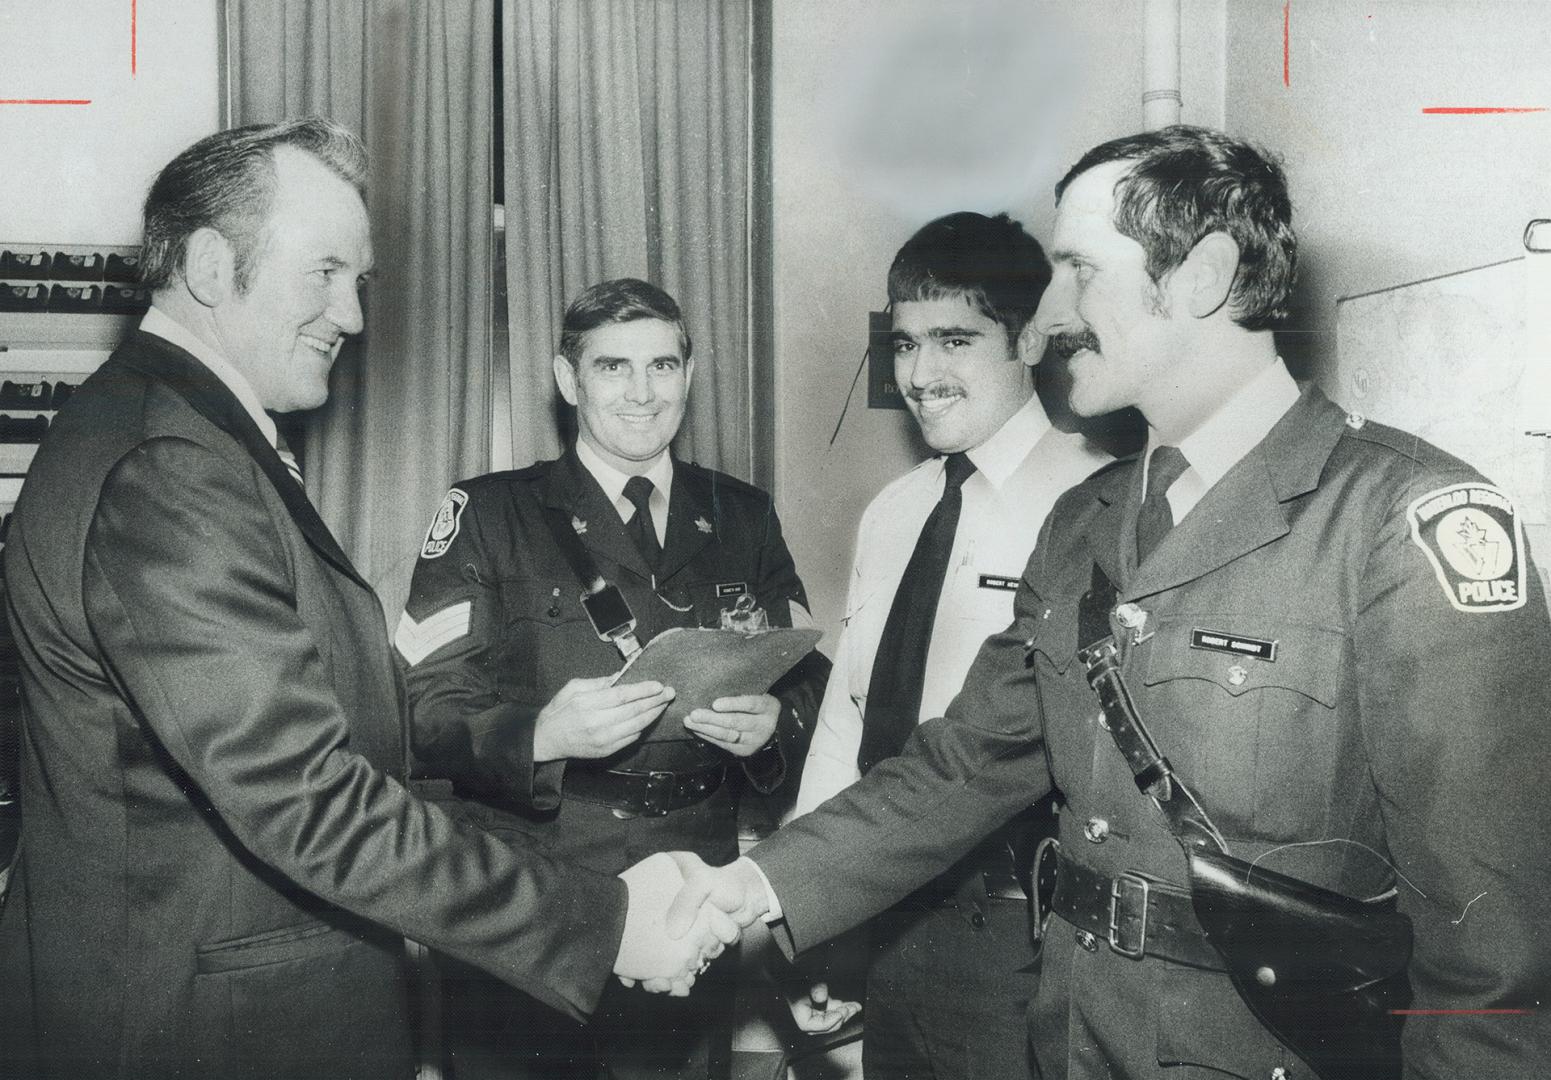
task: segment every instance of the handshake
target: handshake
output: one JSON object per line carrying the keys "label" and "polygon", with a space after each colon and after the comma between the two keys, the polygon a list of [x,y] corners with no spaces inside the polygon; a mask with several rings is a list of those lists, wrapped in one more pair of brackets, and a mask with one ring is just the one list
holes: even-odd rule
{"label": "handshake", "polygon": [[[741,932],[770,909],[768,885],[749,859],[740,859],[722,868],[712,868],[690,852],[672,852],[653,855],[621,873],[629,894],[625,929],[613,971],[627,987],[640,983],[646,991],[684,996],[709,963],[740,938]],[[788,1003],[798,1028],[811,1036],[835,1031],[862,1008],[858,1003],[829,998],[827,984],[817,981],[804,996],[800,993]]]}
{"label": "handshake", "polygon": [[709,963],[740,938],[741,932],[769,909],[765,882],[749,860],[714,869],[689,852],[653,854],[620,874],[628,889],[628,906],[623,936],[613,971],[627,987],[640,983],[646,991],[684,996]]}

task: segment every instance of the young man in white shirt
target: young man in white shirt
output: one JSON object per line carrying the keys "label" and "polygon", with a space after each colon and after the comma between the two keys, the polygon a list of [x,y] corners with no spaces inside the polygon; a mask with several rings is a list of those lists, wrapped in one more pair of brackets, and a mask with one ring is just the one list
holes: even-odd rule
{"label": "young man in white shirt", "polygon": [[[1009,216],[960,212],[929,222],[899,249],[888,274],[895,381],[934,456],[886,486],[866,509],[858,533],[843,632],[804,772],[796,810],[802,814],[840,791],[901,745],[913,727],[940,715],[958,691],[982,641],[1011,622],[1014,591],[1045,518],[1057,497],[1110,459],[1083,436],[1054,429],[1035,390],[1034,373],[1046,343],[1031,321],[1051,274],[1040,244]],[[871,922],[863,1058],[868,1075],[945,1079],[1017,1075],[1027,1069],[1027,1042],[1020,1023],[1037,982],[1037,955],[1023,873],[1039,838],[1054,831],[1049,801],[1029,808],[946,873]]]}

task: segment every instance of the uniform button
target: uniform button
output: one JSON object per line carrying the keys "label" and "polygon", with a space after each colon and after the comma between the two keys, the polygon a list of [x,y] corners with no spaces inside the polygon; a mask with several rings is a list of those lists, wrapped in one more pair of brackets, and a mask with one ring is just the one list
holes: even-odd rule
{"label": "uniform button", "polygon": [[1084,827],[1084,834],[1087,840],[1095,844],[1101,844],[1106,840],[1110,830],[1110,826],[1107,820],[1099,817],[1089,818]]}
{"label": "uniform button", "polygon": [[982,929],[986,923],[986,916],[981,912],[977,910],[972,913],[969,920],[972,927],[976,929]]}
{"label": "uniform button", "polygon": [[1107,732],[1111,730],[1105,713],[1101,711],[1097,716],[1096,722],[1099,728]]}
{"label": "uniform button", "polygon": [[1248,672],[1242,665],[1234,664],[1228,670],[1228,682],[1234,686],[1241,686],[1247,679]]}
{"label": "uniform button", "polygon": [[1275,970],[1268,966],[1260,966],[1255,973],[1255,977],[1258,983],[1263,986],[1268,987],[1274,986],[1277,980]]}
{"label": "uniform button", "polygon": [[1346,423],[1348,427],[1354,430],[1360,430],[1366,423],[1366,417],[1362,414],[1356,412],[1347,414]]}
{"label": "uniform button", "polygon": [[1085,930],[1077,930],[1075,937],[1076,943],[1088,952],[1094,952],[1097,948],[1097,940],[1093,934]]}
{"label": "uniform button", "polygon": [[1269,1080],[1290,1080],[1290,1073],[1283,1067],[1279,1066],[1272,1069],[1269,1075]]}

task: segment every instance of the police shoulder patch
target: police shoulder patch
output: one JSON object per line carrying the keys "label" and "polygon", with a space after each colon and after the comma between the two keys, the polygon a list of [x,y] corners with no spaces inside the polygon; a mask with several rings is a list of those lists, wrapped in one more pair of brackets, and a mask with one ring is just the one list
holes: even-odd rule
{"label": "police shoulder patch", "polygon": [[1494,485],[1482,482],[1454,484],[1428,492],[1411,503],[1407,511],[1413,541],[1427,556],[1451,605],[1461,612],[1474,613],[1516,610],[1525,604],[1526,555],[1522,524],[1510,496]]}
{"label": "police shoulder patch", "polygon": [[468,499],[467,493],[457,488],[452,488],[448,492],[433,518],[422,547],[421,558],[432,559],[440,557],[448,550],[459,531],[461,516]]}

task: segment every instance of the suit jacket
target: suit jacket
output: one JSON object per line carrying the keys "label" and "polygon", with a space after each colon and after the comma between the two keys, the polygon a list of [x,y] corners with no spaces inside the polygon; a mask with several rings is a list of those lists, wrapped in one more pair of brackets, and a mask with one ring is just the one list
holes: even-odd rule
{"label": "suit jacket", "polygon": [[57,418],[35,460],[4,550],[10,607],[28,709],[24,751],[24,855],[0,923],[0,1004],[8,1027],[0,1051],[13,1077],[322,1077],[411,1075],[411,1023],[402,970],[402,934],[469,960],[574,1016],[589,1011],[605,983],[623,926],[624,886],[474,830],[405,790],[404,706],[380,606],[235,397],[189,354],[138,331],[87,381]]}
{"label": "suit jacket", "polygon": [[787,763],[801,763],[830,665],[819,653],[811,653],[774,690],[783,703],[773,744],[740,760],[699,739],[636,742],[608,759],[532,762],[536,715],[571,678],[613,674],[622,664],[616,647],[599,639],[580,604],[581,583],[553,538],[545,513],[557,510],[593,557],[601,574],[623,592],[637,620],[636,637],[644,643],[670,627],[717,627],[720,613],[744,590],[753,594],[773,625],[790,625],[792,606],[807,603],[769,495],[727,475],[676,460],[661,564],[654,578],[615,509],[572,450],[557,460],[458,483],[434,521],[415,569],[407,608],[396,637],[412,703],[412,741],[417,760],[428,775],[450,778],[473,803],[468,810],[492,827],[525,831],[596,869],[615,873],[650,851],[682,847],[724,863],[736,854],[733,799],[725,789],[705,802],[658,818],[623,820],[609,810],[561,799],[562,776],[569,768],[688,771],[733,761],[758,790],[771,791],[783,780]]}
{"label": "suit jacket", "polygon": [[[1110,876],[1128,869],[1183,884],[1185,860],[1104,730],[1077,654],[1082,599],[1100,570],[1148,618],[1122,669],[1150,731],[1241,858],[1362,898],[1396,885],[1401,909],[1414,919],[1413,1008],[1427,1010],[1529,1009],[1524,1015],[1411,1016],[1405,1024],[1405,1075],[1517,1078],[1551,1056],[1544,1002],[1551,987],[1551,935],[1542,930],[1544,885],[1551,880],[1551,803],[1544,796],[1551,635],[1543,593],[1506,501],[1472,469],[1412,435],[1346,416],[1313,389],[1208,493],[1138,569],[1133,546],[1141,467],[1134,461],[1103,471],[1068,493],[1053,511],[1017,594],[1014,624],[987,642],[946,719],[923,724],[904,755],[754,851],[782,903],[791,937],[803,947],[843,930],[929,874],[1010,812],[1054,786],[1065,800],[1060,836],[1067,853]],[[1193,1064],[1244,1077],[1308,1071],[1252,1019],[1224,976],[1166,962],[1078,948],[1069,925],[1052,921],[1031,1032],[1044,1076],[1160,1076],[1160,1066]],[[1276,643],[1272,657],[1222,647],[1220,640]]]}

